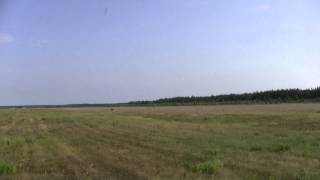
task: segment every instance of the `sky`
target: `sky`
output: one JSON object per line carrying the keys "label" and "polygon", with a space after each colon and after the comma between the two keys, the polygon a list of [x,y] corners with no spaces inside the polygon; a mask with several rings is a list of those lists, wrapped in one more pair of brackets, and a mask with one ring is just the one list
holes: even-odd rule
{"label": "sky", "polygon": [[312,88],[320,85],[320,1],[316,0],[67,0],[0,0],[0,105],[72,104],[77,103],[109,103],[156,99],[164,97],[185,96],[201,96],[287,88]]}

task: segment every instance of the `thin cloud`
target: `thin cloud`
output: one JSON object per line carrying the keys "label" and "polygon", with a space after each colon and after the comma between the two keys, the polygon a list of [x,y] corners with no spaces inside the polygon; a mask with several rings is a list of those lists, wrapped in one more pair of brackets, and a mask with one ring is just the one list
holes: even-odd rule
{"label": "thin cloud", "polygon": [[264,12],[268,11],[272,9],[272,6],[268,4],[262,4],[257,6],[256,5],[256,10],[260,12]]}
{"label": "thin cloud", "polygon": [[11,34],[1,33],[0,31],[0,44],[7,44],[13,42],[14,40],[13,36],[9,35]]}

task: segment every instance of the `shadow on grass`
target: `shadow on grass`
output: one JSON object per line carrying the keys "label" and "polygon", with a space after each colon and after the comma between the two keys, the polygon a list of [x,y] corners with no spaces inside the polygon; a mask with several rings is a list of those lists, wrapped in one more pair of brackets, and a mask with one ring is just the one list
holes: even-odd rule
{"label": "shadow on grass", "polygon": [[272,145],[268,147],[263,147],[259,145],[253,145],[253,146],[249,148],[249,151],[259,152],[264,151],[274,152],[276,153],[285,152],[290,150],[290,146],[287,144],[275,144],[273,145]]}

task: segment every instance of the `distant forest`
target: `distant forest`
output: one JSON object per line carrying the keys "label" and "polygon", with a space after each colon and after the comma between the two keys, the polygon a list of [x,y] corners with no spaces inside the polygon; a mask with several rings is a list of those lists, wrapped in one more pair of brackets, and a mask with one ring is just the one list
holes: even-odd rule
{"label": "distant forest", "polygon": [[278,103],[301,102],[315,102],[320,101],[320,87],[312,89],[288,89],[274,90],[254,92],[253,93],[233,94],[217,95],[198,97],[194,96],[188,97],[183,97],[165,98],[152,101],[141,101],[129,102],[130,105],[181,105],[188,104],[192,105],[201,104],[240,104],[263,103]]}
{"label": "distant forest", "polygon": [[254,92],[252,93],[234,94],[216,95],[199,97],[193,96],[187,97],[183,97],[165,98],[152,101],[134,101],[126,103],[102,104],[77,104],[55,105],[31,105],[9,106],[0,106],[0,109],[5,108],[49,108],[72,107],[109,107],[132,106],[162,106],[169,105],[167,106],[176,105],[207,105],[230,104],[260,104],[283,103],[288,103],[311,102],[320,102],[320,87],[312,89],[303,89],[305,90],[297,89],[288,89],[274,90]]}

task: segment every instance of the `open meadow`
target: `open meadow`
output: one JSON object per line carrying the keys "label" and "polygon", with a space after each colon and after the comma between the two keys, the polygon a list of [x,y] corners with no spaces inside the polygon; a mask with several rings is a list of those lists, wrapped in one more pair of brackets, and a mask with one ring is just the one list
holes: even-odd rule
{"label": "open meadow", "polygon": [[151,179],[271,179],[320,179],[320,104],[280,104],[276,105],[244,105],[208,106],[152,107],[73,108],[40,108],[0,109],[0,179]]}

